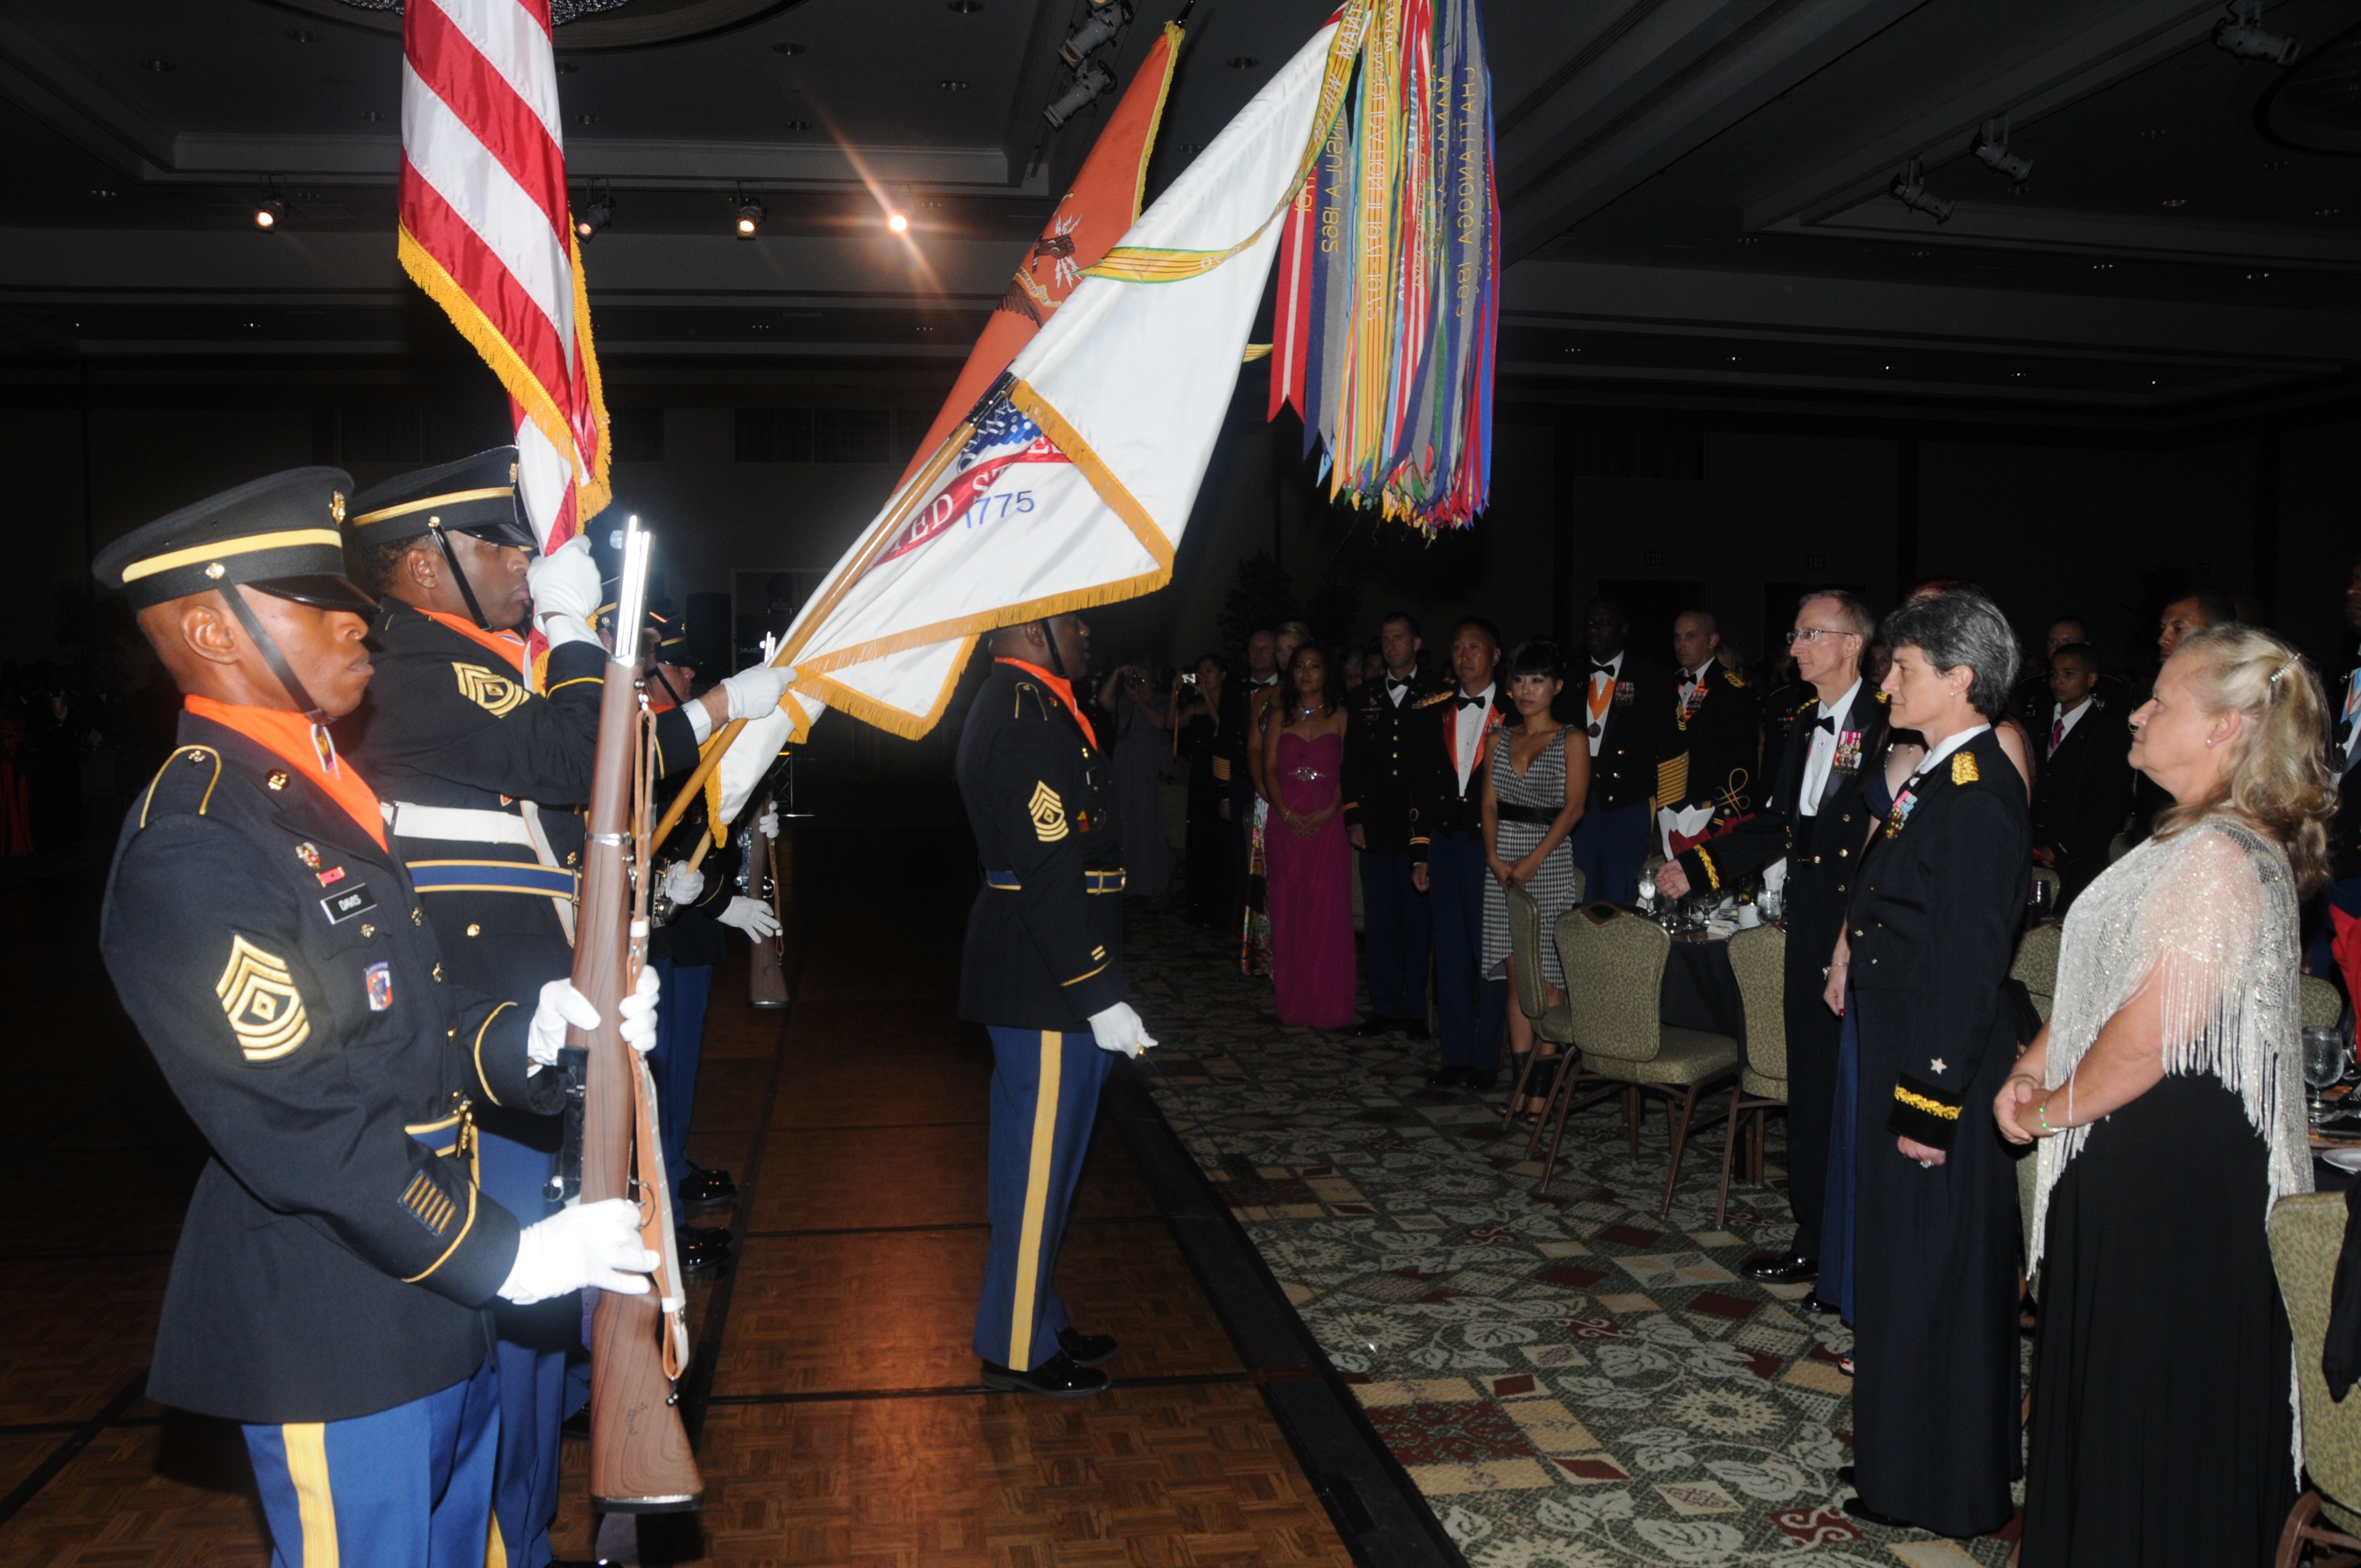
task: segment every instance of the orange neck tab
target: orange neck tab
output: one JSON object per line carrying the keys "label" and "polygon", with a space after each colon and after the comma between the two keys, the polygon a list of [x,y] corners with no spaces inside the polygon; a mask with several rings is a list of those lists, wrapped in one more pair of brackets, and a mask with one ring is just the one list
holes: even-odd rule
{"label": "orange neck tab", "polygon": [[481,646],[504,660],[521,679],[525,674],[526,645],[523,639],[512,631],[486,631],[466,618],[419,608],[418,613]]}
{"label": "orange neck tab", "polygon": [[1046,684],[1068,709],[1081,729],[1088,743],[1095,750],[1097,743],[1093,727],[1079,707],[1070,681],[1029,662],[1013,658],[999,658],[995,661],[1027,672]]}
{"label": "orange neck tab", "polygon": [[223,703],[192,694],[184,698],[187,710],[246,736],[284,761],[327,794],[381,850],[390,852],[378,796],[352,768],[340,761],[325,727],[312,724],[300,714],[286,710]]}

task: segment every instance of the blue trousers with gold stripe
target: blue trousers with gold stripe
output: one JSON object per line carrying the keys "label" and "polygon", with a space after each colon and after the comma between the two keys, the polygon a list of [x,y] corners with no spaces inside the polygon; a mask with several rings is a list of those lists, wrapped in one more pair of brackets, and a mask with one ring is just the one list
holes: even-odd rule
{"label": "blue trousers with gold stripe", "polygon": [[489,1358],[472,1377],[431,1395],[371,1415],[328,1422],[247,1426],[244,1429],[273,1544],[272,1568],[476,1568],[486,1562],[500,1429],[498,1372]]}
{"label": "blue trousers with gold stripe", "polygon": [[974,1332],[974,1349],[983,1361],[1029,1371],[1059,1354],[1058,1333],[1071,1324],[1051,1279],[1073,1192],[1082,1172],[1101,1091],[1112,1059],[1089,1032],[1063,1033],[992,1026],[989,1030],[995,1056],[989,1146],[989,1210],[991,1245]]}

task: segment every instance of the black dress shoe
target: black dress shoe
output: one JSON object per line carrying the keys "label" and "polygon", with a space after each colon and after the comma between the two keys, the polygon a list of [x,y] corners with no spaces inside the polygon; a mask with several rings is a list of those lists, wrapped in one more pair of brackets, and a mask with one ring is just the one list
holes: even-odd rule
{"label": "black dress shoe", "polygon": [[1498,1086],[1499,1076],[1498,1070],[1471,1069],[1463,1069],[1461,1083],[1464,1088],[1473,1092],[1485,1093],[1493,1091]]}
{"label": "black dress shoe", "polygon": [[725,1203],[735,1200],[739,1191],[729,1173],[690,1164],[688,1175],[679,1184],[680,1201],[684,1207],[699,1206]]}
{"label": "black dress shoe", "polygon": [[1034,1393],[1059,1398],[1080,1398],[1098,1393],[1108,1387],[1108,1376],[1098,1369],[1080,1365],[1063,1350],[1039,1366],[1024,1372],[987,1362],[982,1364],[982,1382],[987,1389]]}
{"label": "black dress shoe", "polygon": [[1841,1485],[1857,1486],[1857,1466],[1853,1464],[1847,1464],[1839,1467],[1835,1473],[1837,1479]]}
{"label": "black dress shoe", "polygon": [[1806,1311],[1817,1315],[1839,1315],[1841,1310],[1836,1305],[1819,1297],[1816,1291],[1806,1297],[1801,1304]]}
{"label": "black dress shoe", "polygon": [[729,1233],[725,1229],[682,1225],[675,1228],[675,1252],[681,1269],[685,1274],[700,1272],[726,1261],[729,1255]]}
{"label": "black dress shoe", "polygon": [[1119,1343],[1112,1335],[1084,1334],[1070,1327],[1059,1332],[1059,1340],[1066,1356],[1082,1368],[1095,1367],[1113,1358],[1119,1351]]}
{"label": "black dress shoe", "polygon": [[1423,1019],[1398,1020],[1400,1032],[1413,1042],[1425,1042],[1431,1038],[1431,1033]]}
{"label": "black dress shoe", "polygon": [[1453,1089],[1460,1087],[1466,1082],[1469,1069],[1454,1066],[1444,1066],[1426,1080],[1426,1087],[1437,1089]]}
{"label": "black dress shoe", "polygon": [[1818,1272],[1817,1259],[1803,1255],[1779,1255],[1764,1254],[1750,1259],[1741,1265],[1741,1272],[1747,1277],[1767,1284],[1795,1284],[1816,1279]]}
{"label": "black dress shoe", "polygon": [[1400,1027],[1398,1021],[1381,1014],[1373,1014],[1351,1031],[1356,1036],[1365,1038],[1378,1037],[1393,1033]]}
{"label": "black dress shoe", "polygon": [[1842,1505],[1843,1510],[1849,1517],[1884,1528],[1902,1530],[1916,1530],[1920,1528],[1911,1522],[1880,1513],[1868,1506],[1856,1495],[1846,1499]]}

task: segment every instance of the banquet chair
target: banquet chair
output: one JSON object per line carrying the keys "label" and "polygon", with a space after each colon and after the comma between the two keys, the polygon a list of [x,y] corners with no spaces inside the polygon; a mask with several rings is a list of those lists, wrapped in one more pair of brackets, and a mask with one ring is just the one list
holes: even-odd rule
{"label": "banquet chair", "polygon": [[[1636,1098],[1642,1091],[1665,1094],[1671,1147],[1660,1213],[1667,1213],[1700,1092],[1738,1070],[1738,1042],[1727,1036],[1662,1024],[1660,1014],[1661,987],[1672,938],[1653,921],[1607,904],[1595,904],[1571,910],[1556,923],[1555,937],[1572,1004],[1572,1035],[1583,1059],[1583,1074],[1624,1086],[1633,1157],[1637,1157]],[[1552,1139],[1537,1193],[1546,1192],[1554,1169],[1573,1093],[1570,1083],[1565,1092],[1552,1095]]]}
{"label": "banquet chair", "polygon": [[2305,975],[2299,979],[2300,1029],[2334,1028],[2341,1023],[2345,1005],[2343,996],[2333,983],[2318,976]]}
{"label": "banquet chair", "polygon": [[[1566,1049],[1572,1045],[1570,1002],[1550,1005],[1543,961],[1540,908],[1526,887],[1511,884],[1505,891],[1514,998],[1530,1023],[1537,1043],[1519,1072],[1503,1113],[1503,1126],[1512,1124],[1515,1111],[1528,1093],[1543,1058],[1540,1045],[1558,1047],[1561,1074],[1576,1059]],[[1574,903],[1579,905],[1585,886],[1581,871],[1574,871]],[[1539,1126],[1535,1126],[1533,1141],[1538,1141]]]}
{"label": "banquet chair", "polygon": [[[2036,1013],[2046,1022],[2051,1014],[2063,929],[2059,921],[2047,920],[2026,931],[2020,938],[2009,977],[2024,985]],[[2014,1155],[2020,1211],[2020,1228],[2025,1257],[2032,1256],[2037,1159],[2030,1150],[2017,1150]]]}
{"label": "banquet chair", "polygon": [[2332,1555],[2312,1560],[2319,1568],[2361,1562],[2361,1399],[2349,1393],[2341,1403],[2333,1399],[2322,1367],[2334,1278],[2346,1222],[2346,1200],[2342,1192],[2284,1197],[2274,1207],[2268,1222],[2268,1243],[2293,1340],[2305,1475],[2309,1486],[2290,1510],[2275,1561],[2279,1568],[2295,1568],[2311,1546],[2328,1549]]}
{"label": "banquet chair", "polygon": [[1746,1036],[1739,1081],[1732,1091],[1716,1220],[1717,1228],[1726,1227],[1727,1203],[1734,1153],[1740,1140],[1741,1116],[1752,1111],[1752,1138],[1746,1179],[1758,1186],[1763,1182],[1766,1111],[1784,1107],[1789,1094],[1784,1014],[1785,931],[1768,924],[1735,932],[1729,944],[1729,957],[1742,999]]}

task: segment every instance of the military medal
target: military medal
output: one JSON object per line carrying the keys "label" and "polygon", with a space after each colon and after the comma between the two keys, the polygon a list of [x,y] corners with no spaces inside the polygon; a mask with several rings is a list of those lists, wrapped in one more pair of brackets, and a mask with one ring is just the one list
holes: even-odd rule
{"label": "military medal", "polygon": [[1831,761],[1831,768],[1837,773],[1849,775],[1857,773],[1861,763],[1863,740],[1862,732],[1855,730],[1839,733]]}
{"label": "military medal", "polygon": [[1602,726],[1596,720],[1587,723],[1587,733],[1589,737],[1595,739],[1599,737],[1602,732]]}
{"label": "military medal", "polygon": [[1883,833],[1888,839],[1898,837],[1906,820],[1917,803],[1917,799],[1912,788],[1906,786],[1902,794],[1896,798],[1885,822]]}

